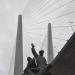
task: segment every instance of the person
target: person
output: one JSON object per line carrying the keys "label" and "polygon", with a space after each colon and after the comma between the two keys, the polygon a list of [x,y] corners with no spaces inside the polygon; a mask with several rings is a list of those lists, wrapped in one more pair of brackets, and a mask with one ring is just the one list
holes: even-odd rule
{"label": "person", "polygon": [[37,67],[39,67],[47,65],[47,63],[45,57],[43,56],[44,52],[44,50],[40,50],[38,55],[37,52],[36,52],[34,47],[35,47],[33,43],[31,43],[32,48],[31,48],[33,56],[34,55],[37,65]]}
{"label": "person", "polygon": [[32,59],[31,57],[27,57],[27,62],[28,60],[27,66],[24,71],[24,74],[29,72],[31,69],[36,67],[35,59],[34,58]]}

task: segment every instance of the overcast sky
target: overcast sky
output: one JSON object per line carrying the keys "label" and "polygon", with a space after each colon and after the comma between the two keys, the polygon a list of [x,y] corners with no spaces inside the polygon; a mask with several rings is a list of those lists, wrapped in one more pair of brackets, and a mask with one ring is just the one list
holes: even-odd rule
{"label": "overcast sky", "polygon": [[13,46],[15,46],[15,39],[17,26],[17,22],[18,14],[22,14],[22,12],[24,8],[27,3],[28,0],[0,0],[0,75],[8,75],[8,71],[10,64],[9,66],[10,62],[10,59],[12,54],[13,48],[14,50]]}
{"label": "overcast sky", "polygon": [[70,37],[73,33],[75,29],[75,27],[70,25],[74,25],[75,23],[75,0],[0,0],[0,75],[8,75],[10,66],[10,62],[13,60],[11,59],[15,49],[15,47],[16,39],[15,41],[16,36],[17,26],[17,22],[18,14],[22,14],[23,16],[23,46],[24,66],[25,68],[26,62],[26,57],[30,55],[32,56],[31,53],[30,48],[30,44],[31,42],[35,43],[37,51],[37,53],[40,49],[44,49],[46,51],[45,55],[47,59],[47,25],[50,21],[52,24],[52,36],[53,42],[54,56],[56,56],[60,50]]}

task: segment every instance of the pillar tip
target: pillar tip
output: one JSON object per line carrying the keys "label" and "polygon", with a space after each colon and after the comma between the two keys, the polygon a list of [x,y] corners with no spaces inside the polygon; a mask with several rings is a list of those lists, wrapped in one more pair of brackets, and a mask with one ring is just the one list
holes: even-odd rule
{"label": "pillar tip", "polygon": [[48,25],[51,25],[51,23],[48,23]]}
{"label": "pillar tip", "polygon": [[21,14],[17,16],[23,16]]}

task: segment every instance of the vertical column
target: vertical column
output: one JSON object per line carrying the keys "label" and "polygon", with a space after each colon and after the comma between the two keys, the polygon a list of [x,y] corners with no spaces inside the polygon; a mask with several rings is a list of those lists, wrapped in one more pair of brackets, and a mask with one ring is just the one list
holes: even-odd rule
{"label": "vertical column", "polygon": [[52,38],[51,25],[51,23],[48,23],[48,63],[50,63],[52,61],[53,57],[53,49]]}
{"label": "vertical column", "polygon": [[23,47],[22,42],[22,15],[19,15],[18,18],[18,28],[17,33],[16,44],[16,48],[15,57],[14,70],[14,75],[22,75],[23,69],[23,49],[22,45]]}

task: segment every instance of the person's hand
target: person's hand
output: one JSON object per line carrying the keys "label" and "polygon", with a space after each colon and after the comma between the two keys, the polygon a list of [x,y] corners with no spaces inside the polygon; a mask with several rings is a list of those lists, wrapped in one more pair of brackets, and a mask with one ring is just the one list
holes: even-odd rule
{"label": "person's hand", "polygon": [[30,46],[35,47],[33,43],[30,44],[32,45]]}

